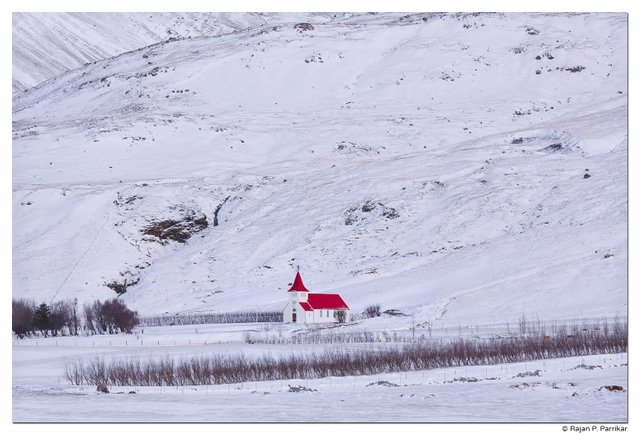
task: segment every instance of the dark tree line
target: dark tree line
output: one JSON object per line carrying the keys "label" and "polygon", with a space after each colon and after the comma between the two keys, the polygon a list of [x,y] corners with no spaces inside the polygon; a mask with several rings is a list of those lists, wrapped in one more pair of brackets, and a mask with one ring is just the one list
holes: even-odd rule
{"label": "dark tree line", "polygon": [[81,329],[81,324],[77,299],[62,301],[58,301],[49,305],[42,303],[38,306],[33,300],[25,299],[13,299],[12,304],[12,330],[19,338],[23,338],[38,333],[45,337],[63,335],[78,335]]}
{"label": "dark tree line", "polygon": [[57,301],[49,305],[45,303],[36,305],[35,301],[27,299],[12,299],[12,331],[20,338],[38,334],[44,337],[69,335],[76,336],[84,332],[91,334],[104,334],[131,333],[134,327],[140,323],[138,313],[128,309],[124,303],[117,299],[108,300],[104,302],[96,301],[90,304],[85,304],[81,312],[77,299],[61,301]]}

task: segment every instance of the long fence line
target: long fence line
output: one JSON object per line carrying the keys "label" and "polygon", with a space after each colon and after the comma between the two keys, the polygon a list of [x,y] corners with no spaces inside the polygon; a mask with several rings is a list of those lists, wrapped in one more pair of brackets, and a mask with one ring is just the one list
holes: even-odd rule
{"label": "long fence line", "polygon": [[[266,320],[264,330],[247,331],[231,341],[243,341],[248,344],[276,344],[280,345],[321,344],[394,343],[418,343],[436,340],[451,341],[462,338],[477,340],[489,338],[508,339],[515,339],[529,335],[553,336],[584,334],[606,335],[611,326],[625,321],[618,318],[575,319],[567,321],[530,321],[523,318],[518,324],[494,325],[488,329],[486,325],[430,328],[420,324],[413,328],[408,323],[408,329],[392,331],[374,331],[339,327],[305,328],[293,334],[272,331],[269,325],[281,322],[281,312],[238,312],[234,313],[200,314],[145,317],[145,326],[199,325],[213,323],[223,324],[229,322],[237,324],[242,323],[252,324],[267,319],[277,319],[273,321]],[[122,347],[175,346],[218,344],[230,341],[228,337],[220,339],[206,332],[200,338],[196,328],[194,336],[180,339],[146,336],[143,329],[138,328],[134,334],[101,335],[97,334],[81,338],[69,336],[33,338],[26,340],[14,337],[13,346],[103,347],[110,346]]]}
{"label": "long fence line", "polygon": [[613,325],[626,323],[626,319],[613,318],[575,319],[564,321],[553,320],[553,321],[528,320],[523,317],[515,324],[493,325],[489,327],[482,325],[452,327],[454,326],[433,328],[429,325],[423,324],[408,323],[406,329],[389,331],[381,330],[352,329],[336,328],[307,329],[295,334],[285,335],[279,332],[263,331],[254,331],[246,332],[243,337],[246,344],[280,344],[284,345],[311,344],[389,343],[416,343],[436,340],[451,341],[462,338],[474,340],[480,340],[489,338],[504,339],[516,339],[528,336],[564,336],[571,337],[579,334],[586,335],[607,335]]}
{"label": "long fence line", "polygon": [[266,322],[283,323],[283,313],[274,311],[272,312],[239,312],[217,313],[199,313],[187,314],[165,315],[144,317],[140,319],[140,326],[144,327],[161,326],[188,325],[214,324],[233,323],[262,323]]}
{"label": "long fence line", "polygon": [[14,347],[37,347],[41,346],[46,347],[144,347],[167,347],[186,346],[209,345],[227,343],[230,340],[201,340],[189,339],[187,340],[143,339],[138,340],[134,337],[124,340],[88,340],[86,337],[79,340],[73,337],[63,338],[58,339],[49,337],[51,338],[32,339],[28,340],[13,339],[12,343]]}

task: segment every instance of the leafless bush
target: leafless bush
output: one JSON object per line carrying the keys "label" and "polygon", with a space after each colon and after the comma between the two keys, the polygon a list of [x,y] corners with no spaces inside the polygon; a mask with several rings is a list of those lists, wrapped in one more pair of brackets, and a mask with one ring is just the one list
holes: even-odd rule
{"label": "leafless bush", "polygon": [[524,313],[522,313],[520,318],[519,319],[519,329],[520,335],[525,335],[526,331],[527,324],[526,317]]}
{"label": "leafless bush", "polygon": [[33,333],[32,321],[34,316],[36,307],[34,302],[32,300],[22,299],[12,299],[12,330],[20,339]]}
{"label": "leafless bush", "polygon": [[96,320],[95,322],[93,307],[90,305],[85,304],[83,307],[85,329],[92,335],[97,334],[99,330],[96,327]]}
{"label": "leafless bush", "polygon": [[68,309],[67,327],[70,335],[78,336],[81,326],[80,315],[78,309],[78,301],[76,297],[74,300],[69,302]]}
{"label": "leafless bush", "polygon": [[305,379],[332,376],[350,376],[462,366],[510,363],[540,359],[579,356],[594,354],[626,352],[628,346],[626,325],[614,325],[610,334],[583,334],[579,331],[576,335],[547,337],[535,335],[514,338],[479,340],[460,339],[448,342],[440,341],[418,343],[382,350],[328,350],[321,353],[293,354],[276,358],[268,354],[248,360],[244,355],[213,355],[208,357],[200,356],[182,360],[174,360],[168,357],[161,360],[150,360],[144,363],[133,360],[107,362],[98,358],[85,365],[81,362],[67,363],[66,370],[67,379],[73,384],[140,385],[146,386],[199,385],[287,379]]}
{"label": "leafless bush", "polygon": [[64,335],[64,329],[67,325],[69,321],[70,314],[70,310],[69,303],[65,301],[59,301],[52,304],[50,308],[49,322],[51,334],[52,336],[56,336],[59,334]]}
{"label": "leafless bush", "polygon": [[84,365],[81,361],[73,362],[65,361],[65,376],[70,383],[74,385],[79,385],[85,382],[85,370]]}
{"label": "leafless bush", "polygon": [[334,316],[338,323],[345,323],[347,319],[347,314],[345,310],[338,310],[334,312]]}
{"label": "leafless bush", "polygon": [[379,317],[381,314],[380,307],[379,303],[375,305],[371,305],[365,308],[364,312],[362,313],[368,318]]}
{"label": "leafless bush", "polygon": [[103,310],[108,321],[109,329],[109,333],[120,331],[124,333],[132,333],[133,328],[140,324],[137,312],[128,309],[122,301],[118,299],[113,299],[104,302],[103,306]]}
{"label": "leafless bush", "polygon": [[103,309],[103,304],[100,300],[95,300],[91,306],[92,316],[94,325],[94,329],[99,333],[104,333],[108,332],[109,324],[107,316]]}
{"label": "leafless bush", "polygon": [[120,332],[125,333],[132,333],[133,328],[137,326],[140,322],[138,313],[127,308],[123,301],[117,299],[113,299],[103,302],[98,300],[89,305],[84,305],[85,327],[92,334],[101,334],[103,333],[116,334]]}

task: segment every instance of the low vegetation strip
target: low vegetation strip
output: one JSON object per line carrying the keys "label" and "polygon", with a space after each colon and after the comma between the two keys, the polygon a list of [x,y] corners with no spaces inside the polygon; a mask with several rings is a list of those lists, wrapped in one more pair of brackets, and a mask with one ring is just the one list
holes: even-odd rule
{"label": "low vegetation strip", "polygon": [[509,363],[543,359],[627,352],[627,325],[617,324],[602,334],[587,334],[552,336],[530,336],[506,339],[438,341],[417,343],[383,350],[328,350],[321,353],[297,354],[275,357],[270,355],[248,358],[244,354],[200,356],[178,360],[168,357],[158,360],[111,360],[97,359],[87,362],[79,361],[66,363],[66,377],[73,385],[158,386],[202,385],[290,379],[307,379],[331,376],[351,376],[463,366]]}

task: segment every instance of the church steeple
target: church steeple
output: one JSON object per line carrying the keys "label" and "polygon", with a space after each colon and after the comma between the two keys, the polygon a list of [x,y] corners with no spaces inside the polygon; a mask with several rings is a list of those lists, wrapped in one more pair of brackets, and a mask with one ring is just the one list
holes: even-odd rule
{"label": "church steeple", "polygon": [[289,292],[308,292],[308,289],[304,286],[298,267],[298,270],[292,286],[291,287],[288,291]]}

